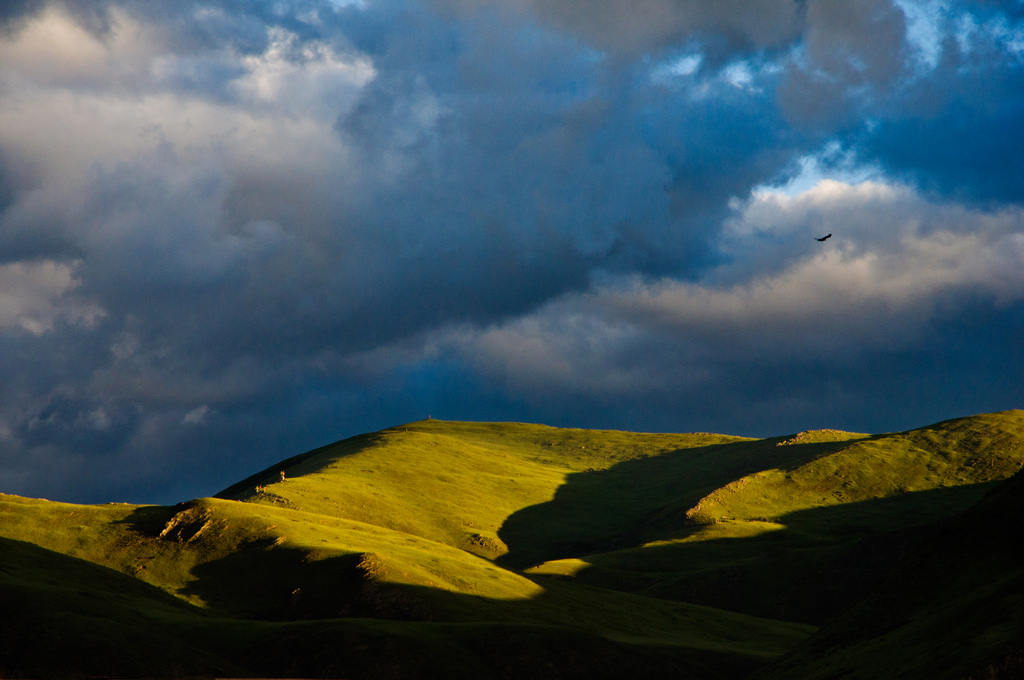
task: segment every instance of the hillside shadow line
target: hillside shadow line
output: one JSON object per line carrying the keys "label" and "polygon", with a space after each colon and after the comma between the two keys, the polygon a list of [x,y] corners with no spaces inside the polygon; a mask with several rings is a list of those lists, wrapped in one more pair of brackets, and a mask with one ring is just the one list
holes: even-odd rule
{"label": "hillside shadow line", "polygon": [[692,524],[685,514],[705,496],[730,482],[766,469],[790,470],[849,446],[882,437],[878,435],[833,442],[797,443],[780,446],[789,437],[778,437],[680,449],[656,456],[638,458],[618,463],[604,470],[571,473],[549,501],[521,509],[508,517],[496,533],[508,548],[508,553],[495,560],[503,566],[521,570],[540,562],[626,548],[671,535],[684,535],[692,531]]}
{"label": "hillside shadow line", "polygon": [[[583,555],[576,558],[585,564],[570,576],[555,576],[594,586],[670,600],[699,604],[763,617],[821,625],[872,591],[897,565],[914,552],[921,543],[938,534],[1003,482],[996,481],[903,493],[875,499],[800,510],[774,518],[782,528],[744,536],[666,542],[629,548],[620,553]],[[726,520],[739,528],[748,523],[743,520]],[[692,526],[694,533],[709,525]],[[752,527],[767,526],[750,521]]]}

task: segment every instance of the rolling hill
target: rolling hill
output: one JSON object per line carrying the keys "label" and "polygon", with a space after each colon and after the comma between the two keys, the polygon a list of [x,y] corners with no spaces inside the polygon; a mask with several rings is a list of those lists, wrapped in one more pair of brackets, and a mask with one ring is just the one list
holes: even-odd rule
{"label": "rolling hill", "polygon": [[[0,673],[9,677],[87,676],[544,677],[645,677],[742,678],[755,671],[781,674],[843,649],[844,640],[867,636],[869,615],[842,625],[891,575],[931,549],[970,512],[985,512],[994,491],[1024,465],[1024,411],[961,418],[902,433],[871,435],[822,430],[760,440],[712,434],[649,434],[553,428],[535,425],[422,421],[352,438],[285,460],[210,497],[173,506],[73,505],[0,494],[0,600],[7,615],[0,624]],[[983,654],[1012,654],[1000,641]],[[46,654],[56,638],[69,643]],[[1008,628],[991,633],[1002,642]]]}
{"label": "rolling hill", "polygon": [[979,503],[929,539],[915,554],[902,561],[876,590],[773,665],[754,676],[759,680],[834,678],[884,679],[906,677],[994,680],[1024,677],[1024,473],[1018,473],[1009,481],[991,490]]}

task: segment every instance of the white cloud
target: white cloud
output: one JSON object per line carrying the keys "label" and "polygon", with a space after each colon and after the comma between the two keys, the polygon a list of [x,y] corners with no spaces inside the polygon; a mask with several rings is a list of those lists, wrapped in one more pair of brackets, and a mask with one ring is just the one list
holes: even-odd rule
{"label": "white cloud", "polygon": [[913,45],[917,52],[917,57],[923,66],[933,69],[938,65],[942,50],[942,40],[944,36],[942,25],[947,4],[947,0],[894,0],[894,4],[903,12],[906,18],[908,42]]}
{"label": "white cloud", "polygon": [[739,61],[730,64],[723,69],[722,76],[727,82],[740,89],[749,88],[753,81],[753,75],[749,63],[745,61]]}
{"label": "white cloud", "polygon": [[371,60],[364,57],[341,57],[326,43],[315,41],[301,43],[295,34],[276,27],[271,30],[269,46],[263,54],[242,58],[241,63],[247,74],[235,81],[234,87],[244,98],[270,105],[276,109],[300,116],[314,115],[331,123],[350,106],[358,90],[376,76]]}
{"label": "white cloud", "polygon": [[198,425],[203,423],[210,412],[209,405],[204,404],[187,412],[182,419],[182,424],[193,425]]}
{"label": "white cloud", "polygon": [[[4,178],[16,178],[19,194],[0,214],[0,247],[21,249],[55,258],[71,256],[82,258],[83,290],[131,291],[141,278],[173,285],[215,282],[232,273],[242,277],[246,269],[299,242],[320,258],[336,224],[337,206],[359,183],[359,172],[334,126],[375,72],[365,56],[339,53],[322,41],[303,41],[290,32],[270,28],[267,49],[256,55],[237,54],[229,45],[180,54],[162,40],[160,27],[150,27],[114,9],[112,32],[100,40],[58,10],[51,9],[32,20],[23,30],[0,38],[0,157],[5,163]],[[18,313],[19,324],[38,333],[50,328],[50,316]],[[186,83],[185,73],[218,73]]]}
{"label": "white cloud", "polygon": [[[375,74],[371,61],[359,55],[340,55],[323,42],[301,42],[295,35],[279,29],[271,30],[271,42],[264,53],[250,56],[236,54],[228,47],[195,54],[178,54],[165,45],[157,33],[115,9],[112,36],[101,41],[56,9],[50,9],[10,38],[0,40],[0,149],[29,163],[47,186],[81,187],[96,166],[106,166],[167,145],[185,157],[214,155],[241,168],[282,166],[282,172],[300,170],[314,176],[344,164],[345,152],[332,125],[354,103],[360,90]],[[212,76],[195,75],[208,71],[218,74],[238,72],[234,80],[219,81]]]}
{"label": "white cloud", "polygon": [[55,322],[60,319],[73,323],[89,326],[104,314],[98,306],[75,298],[69,295],[80,283],[75,277],[75,265],[48,261],[25,263],[17,262],[0,266],[0,330],[18,329],[38,336],[53,329]]}
{"label": "white cloud", "polygon": [[782,184],[764,184],[752,188],[752,195],[771,194],[780,194],[792,198],[814,189],[825,180],[831,180],[848,185],[860,185],[875,178],[884,183],[882,171],[873,164],[859,162],[855,153],[845,148],[833,139],[824,145],[817,151],[800,157],[794,160],[800,170]]}
{"label": "white cloud", "polygon": [[657,84],[670,87],[675,86],[683,79],[693,75],[698,71],[704,60],[703,54],[697,53],[674,58],[665,62],[656,65],[651,71],[651,81]]}
{"label": "white cloud", "polygon": [[43,13],[7,39],[0,40],[0,81],[9,87],[28,84],[34,87],[58,87],[78,90],[98,87],[137,86],[147,77],[150,60],[165,47],[157,33],[149,30],[115,7],[111,7],[112,30],[102,38],[90,33],[55,4],[51,4]]}

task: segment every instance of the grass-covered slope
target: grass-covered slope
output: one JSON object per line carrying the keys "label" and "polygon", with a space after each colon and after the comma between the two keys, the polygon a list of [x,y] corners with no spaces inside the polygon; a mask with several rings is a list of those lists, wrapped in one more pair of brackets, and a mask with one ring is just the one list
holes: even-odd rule
{"label": "grass-covered slope", "polygon": [[[647,434],[559,429],[532,425],[423,421],[343,441],[284,461],[209,498],[170,507],[117,505],[79,506],[0,495],[1,591],[41,636],[85,634],[80,626],[52,627],[62,606],[80,608],[86,593],[114,591],[120,582],[133,583],[131,599],[93,616],[91,636],[107,641],[82,650],[120,644],[120,628],[96,623],[103,619],[140,621],[128,638],[142,651],[154,635],[167,638],[166,654],[196,659],[193,667],[154,662],[154,675],[180,673],[373,677],[505,677],[516,673],[539,677],[742,677],[793,647],[824,622],[864,595],[919,544],[927,541],[1024,462],[1024,412],[1014,411],[949,421],[910,432],[874,436],[825,430],[760,440],[709,434]],[[7,647],[0,646],[0,674],[21,667],[36,675],[48,675],[42,667],[12,666],[17,652],[38,643],[8,629]],[[69,569],[85,580],[71,588],[51,589]],[[43,569],[6,568],[28,559],[26,549]],[[35,613],[30,603],[36,597],[50,603]]]}
{"label": "grass-covered slope", "polygon": [[[689,506],[675,532],[629,548],[549,562],[536,567],[530,572],[570,577],[582,582],[665,598],[702,603],[763,616],[820,623],[839,613],[868,591],[898,562],[949,519],[974,504],[995,484],[1017,472],[1024,461],[1024,411],[1012,411],[953,420],[909,432],[859,437],[830,431],[808,433],[772,442],[776,451],[765,451],[761,470],[737,476]],[[775,452],[788,449],[800,451],[788,455]],[[540,516],[539,507],[529,511]]]}
{"label": "grass-covered slope", "polygon": [[1024,473],[1020,473],[988,493],[978,504],[925,543],[920,550],[900,564],[880,588],[785,657],[755,676],[760,680],[809,680],[831,678],[883,680],[887,678],[976,679],[996,680],[1024,677]]}
{"label": "grass-covered slope", "polygon": [[[288,460],[227,489],[218,496],[347,518],[427,538],[518,566],[527,566],[535,557],[559,553],[563,544],[600,544],[621,537],[643,514],[653,511],[683,490],[695,499],[741,471],[758,469],[757,456],[749,447],[714,456],[725,445],[745,440],[721,435],[674,435],[564,429],[522,424],[455,423],[429,420],[350,439]],[[525,528],[507,524],[513,514],[551,501],[570,476],[592,475],[637,459],[655,462],[670,456],[674,462],[665,469],[673,478],[657,480],[648,474],[588,489],[586,512],[560,513]],[[282,470],[287,480],[279,482]]]}
{"label": "grass-covered slope", "polygon": [[[360,666],[329,640],[336,629],[377,649],[381,656],[407,638],[408,650],[385,662],[400,677],[426,677],[433,663],[440,677],[478,677],[455,669],[490,669],[481,677],[496,677],[494,667],[525,662],[529,643],[549,651],[548,664],[554,677],[584,677],[583,669],[607,678],[623,673],[688,673],[701,678],[738,677],[778,655],[813,631],[810,627],[569,584],[550,583],[547,588],[473,554],[437,542],[369,524],[272,505],[205,499],[170,508],[116,505],[79,506],[0,495],[0,532],[55,558],[53,574],[73,568],[103,580],[58,590],[66,608],[76,609],[82,593],[114,591],[118,578],[136,584],[146,595],[182,601],[178,618],[136,628],[134,647],[142,657],[160,639],[159,625],[175,632],[204,630],[194,643],[201,652],[188,658],[208,657],[207,668],[252,667],[250,655],[261,657],[260,668],[301,668],[303,674],[322,675],[331,667],[373,676],[372,653],[364,652]],[[12,653],[26,645],[14,642],[7,657],[0,656],[0,671],[30,672],[76,669],[79,662],[95,670],[98,659],[40,656],[30,667]],[[116,648],[121,630],[117,625],[95,625],[89,634],[106,640],[106,647],[84,646],[96,650]],[[55,635],[77,637],[77,627],[45,627]],[[128,620],[116,606],[104,609],[111,621]],[[446,659],[430,651],[447,647],[462,657]],[[565,669],[566,659],[586,654],[591,658]],[[39,618],[28,604],[20,610],[26,621]],[[562,639],[571,649],[555,655],[552,645]],[[296,660],[288,650],[297,645],[309,650]],[[296,631],[323,645],[293,641]],[[29,602],[33,587],[16,580]],[[157,664],[146,673],[176,674]],[[144,597],[130,611],[149,611]],[[62,600],[51,598],[58,613]],[[107,566],[101,570],[86,560]]]}
{"label": "grass-covered slope", "polygon": [[156,668],[164,675],[181,677],[200,674],[236,675],[243,670],[212,652],[194,638],[205,621],[201,614],[185,603],[139,581],[93,563],[46,550],[29,543],[0,538],[0,676],[5,677],[45,677],[69,675],[109,677],[139,677],[153,674]]}
{"label": "grass-covered slope", "polygon": [[[671,677],[717,678],[742,676],[761,662],[721,649],[681,648],[674,644],[610,639],[585,630],[561,626],[519,623],[446,623],[347,618],[271,622],[221,616],[193,607],[127,575],[22,542],[0,539],[0,675],[7,678],[185,677],[503,678],[507,677],[618,678],[624,676],[652,678]],[[721,621],[732,639],[753,633],[742,619]]]}

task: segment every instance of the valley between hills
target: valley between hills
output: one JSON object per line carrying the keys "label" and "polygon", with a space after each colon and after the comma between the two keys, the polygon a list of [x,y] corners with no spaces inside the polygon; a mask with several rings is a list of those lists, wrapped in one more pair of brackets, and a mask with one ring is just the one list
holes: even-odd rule
{"label": "valley between hills", "polygon": [[174,506],[78,505],[0,494],[0,678],[170,677],[511,678],[877,679],[1000,680],[1024,677],[1024,472],[1024,410],[963,417],[900,433],[872,434],[819,430],[761,439],[712,434],[653,434],[555,428],[529,424],[421,421],[347,439],[282,461],[216,494]]}

